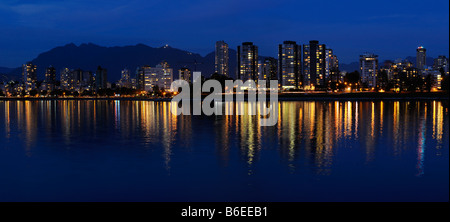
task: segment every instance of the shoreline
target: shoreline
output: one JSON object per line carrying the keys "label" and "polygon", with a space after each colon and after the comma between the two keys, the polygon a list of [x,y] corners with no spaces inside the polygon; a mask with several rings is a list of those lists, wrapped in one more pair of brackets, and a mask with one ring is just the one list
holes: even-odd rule
{"label": "shoreline", "polygon": [[[330,93],[283,93],[278,95],[278,101],[324,101],[328,100],[337,101],[345,100],[352,101],[369,101],[392,100],[449,100],[449,94],[445,92],[431,92],[409,93],[388,93],[366,92],[359,92],[357,93],[340,93],[336,94]],[[113,100],[136,101],[145,101],[168,102],[172,100],[172,98],[151,98],[129,97],[0,97],[0,101],[35,101],[58,100]],[[233,101],[237,101],[236,97],[233,95]],[[202,95],[202,99],[207,96],[206,95]],[[269,102],[269,97],[265,100]],[[247,101],[246,97],[243,101]]]}

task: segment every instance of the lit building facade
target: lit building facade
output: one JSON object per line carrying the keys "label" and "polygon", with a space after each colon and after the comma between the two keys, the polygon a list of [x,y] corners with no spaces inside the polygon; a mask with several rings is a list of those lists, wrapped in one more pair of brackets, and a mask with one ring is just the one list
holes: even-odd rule
{"label": "lit building facade", "polygon": [[302,84],[304,89],[308,90],[313,89],[318,86],[324,86],[325,70],[325,59],[326,51],[325,53],[326,46],[323,44],[319,44],[319,42],[315,40],[311,40],[308,45],[303,45],[303,63]]}
{"label": "lit building facade", "polygon": [[153,91],[153,87],[157,86],[161,90],[170,91],[170,89],[173,79],[173,69],[168,67],[170,66],[165,62],[161,62],[163,63],[159,64],[155,67],[145,66],[141,67],[143,73],[144,79],[144,90],[147,91]]}
{"label": "lit building facade", "polygon": [[426,49],[422,46],[421,46],[417,48],[416,53],[416,67],[420,70],[424,70],[424,69],[426,65]]}
{"label": "lit building facade", "polygon": [[30,62],[22,65],[22,71],[24,86],[25,93],[28,94],[31,90],[35,89],[36,84],[37,80],[37,72],[36,74],[37,67]]}
{"label": "lit building facade", "polygon": [[428,84],[430,84],[432,89],[435,90],[441,90],[441,83],[443,79],[444,76],[442,74],[439,70],[437,70],[430,68],[426,68],[426,69],[422,71],[421,75],[425,82],[426,82],[428,75],[429,77],[429,81],[432,81]]}
{"label": "lit building facade", "polygon": [[82,71],[81,76],[80,88],[80,92],[87,90],[89,91],[94,90],[94,76],[92,72],[90,71],[84,71],[86,70]]}
{"label": "lit building facade", "polygon": [[70,90],[71,84],[71,72],[69,68],[65,68],[60,71],[60,88],[63,90]]}
{"label": "lit building facade", "polygon": [[268,84],[270,80],[277,80],[277,71],[278,73],[277,66],[277,59],[276,59],[272,57],[267,57],[260,63],[259,70],[259,80],[266,80]]}
{"label": "lit building facade", "polygon": [[44,90],[50,91],[54,91],[55,87],[56,79],[56,70],[53,66],[49,66],[46,70],[45,75],[44,86]]}
{"label": "lit building facade", "polygon": [[87,71],[80,69],[74,69],[64,68],[60,73],[60,89],[69,91],[74,92],[82,93],[82,92],[87,90],[90,91],[94,89],[95,87],[96,82],[95,81],[94,76],[91,71]]}
{"label": "lit building facade", "polygon": [[449,59],[445,57],[447,56],[441,55],[439,55],[438,58],[436,58],[434,59],[433,68],[435,70],[441,71],[442,68],[443,74],[448,75],[449,73]]}
{"label": "lit building facade", "polygon": [[190,83],[191,81],[191,71],[187,68],[182,68],[180,69],[179,70],[179,78],[180,80],[184,80]]}
{"label": "lit building facade", "polygon": [[336,55],[333,54],[333,50],[331,49],[326,49],[325,52],[325,79],[333,82],[337,81],[340,79],[339,76],[339,62]]}
{"label": "lit building facade", "polygon": [[279,83],[282,89],[298,89],[300,85],[301,61],[301,46],[297,45],[295,41],[284,41],[283,44],[280,44],[278,50],[278,65]]}
{"label": "lit building facade", "polygon": [[241,44],[243,45],[237,47],[237,78],[243,81],[244,82],[248,80],[252,80],[257,81],[258,77],[258,47],[251,42],[245,42]]}
{"label": "lit building facade", "polygon": [[76,70],[71,70],[70,74],[71,82],[70,86],[70,91],[74,91],[81,92],[82,90],[82,84],[83,70],[79,69],[74,69]]}
{"label": "lit building facade", "polygon": [[228,76],[229,74],[229,49],[228,44],[223,41],[217,41],[215,47],[215,71],[219,74]]}
{"label": "lit building facade", "polygon": [[142,67],[138,67],[136,68],[135,77],[136,85],[136,89],[141,90],[145,90],[145,80],[144,71],[143,67],[145,67],[147,66],[142,66]]}
{"label": "lit building facade", "polygon": [[130,77],[130,73],[128,69],[123,69],[121,72],[121,80],[120,78],[119,83],[120,87],[131,88],[132,88],[131,80]]}
{"label": "lit building facade", "polygon": [[361,55],[360,58],[360,67],[361,79],[362,83],[367,85],[369,87],[375,87],[377,86],[378,66],[378,57],[377,55],[366,53],[368,54]]}

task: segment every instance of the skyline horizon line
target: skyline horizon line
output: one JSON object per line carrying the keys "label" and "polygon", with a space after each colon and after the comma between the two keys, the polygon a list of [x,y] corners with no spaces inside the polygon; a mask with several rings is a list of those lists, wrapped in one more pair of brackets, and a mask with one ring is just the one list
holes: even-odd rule
{"label": "skyline horizon line", "polygon": [[[166,43],[159,46],[154,46],[151,44],[139,42],[132,44],[101,44],[90,41],[84,41],[78,42],[72,41],[68,43],[55,46],[45,51],[38,53],[38,55],[31,59],[25,60],[18,65],[14,66],[11,66],[0,64],[1,68],[15,69],[21,67],[22,65],[35,59],[42,54],[50,51],[56,48],[60,47],[64,47],[70,45],[75,45],[76,47],[80,47],[84,45],[93,45],[106,48],[122,47],[126,47],[143,45],[152,48],[163,48],[168,47],[179,50],[194,54],[197,54],[202,57],[206,57],[210,54],[213,54],[215,51],[214,47],[210,47],[212,51],[205,53],[195,52],[190,49],[183,48]],[[373,50],[361,50],[358,56],[355,56],[353,61],[346,61],[342,62],[342,57],[338,53],[332,53],[339,57],[338,58],[341,64],[349,64],[357,62],[359,57],[364,54],[369,53],[377,55],[380,59],[380,61],[384,61],[400,59],[405,59],[408,57],[415,57],[412,54],[408,55],[393,57],[384,56],[378,53]],[[444,56],[449,57],[450,53],[448,54],[437,53],[430,55],[430,52],[427,47],[422,44],[420,44],[414,48],[416,49],[421,47],[427,49],[427,58],[436,58],[443,55]],[[253,41],[241,41],[241,44],[237,45],[234,47],[229,47],[229,49],[236,51],[237,46],[241,45],[246,42],[251,42],[259,48],[261,47]],[[335,52],[335,48],[329,48],[327,44],[315,39],[304,42],[317,41],[325,45],[327,49],[331,49]],[[306,44],[299,44],[299,42],[294,40],[285,40],[280,43],[276,44],[276,46],[286,41],[290,41],[295,42],[302,47]],[[277,55],[265,55],[258,53],[261,57],[270,57],[277,58]],[[224,41],[229,45],[231,45],[224,40],[217,40],[213,42]],[[416,61],[409,61],[414,63]]]}

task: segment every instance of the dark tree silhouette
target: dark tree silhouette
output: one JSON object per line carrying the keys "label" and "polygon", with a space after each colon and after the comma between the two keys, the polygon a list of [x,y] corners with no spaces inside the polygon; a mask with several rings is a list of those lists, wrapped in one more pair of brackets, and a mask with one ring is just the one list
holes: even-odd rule
{"label": "dark tree silhouette", "polygon": [[347,83],[351,83],[354,84],[359,82],[360,80],[360,73],[357,71],[352,71],[354,72],[347,73],[344,78],[344,79]]}
{"label": "dark tree silhouette", "polygon": [[213,80],[218,80],[216,81],[220,82],[222,89],[223,92],[225,92],[225,81],[228,80],[233,80],[233,79],[227,76],[216,73],[213,73],[208,80],[210,79]]}
{"label": "dark tree silhouette", "polygon": [[449,81],[449,75],[445,75],[441,81],[441,89],[447,92],[449,91],[449,86],[450,88]]}

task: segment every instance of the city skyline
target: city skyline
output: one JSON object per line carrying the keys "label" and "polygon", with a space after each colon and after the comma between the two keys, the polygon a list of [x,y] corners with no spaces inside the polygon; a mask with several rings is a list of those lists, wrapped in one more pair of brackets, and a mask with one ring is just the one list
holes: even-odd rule
{"label": "city skyline", "polygon": [[[441,57],[441,56],[450,57],[448,53],[449,52],[440,54],[432,51],[423,44],[418,44],[407,50],[407,52],[402,52],[403,56],[392,57],[382,56],[386,54],[378,49],[370,50],[360,50],[359,54],[350,55],[345,61],[342,61],[344,56],[340,54],[335,53],[334,47],[328,48],[329,44],[326,44],[326,50],[323,51],[327,54],[330,49],[333,55],[339,57],[339,63],[348,65],[359,61],[360,55],[370,53],[379,55],[379,61],[384,61],[400,59],[406,59],[409,57],[416,57],[416,59],[412,62],[417,63],[417,48],[423,48],[427,50],[425,59],[435,59]],[[177,48],[171,45],[167,44],[159,46],[151,46],[140,43],[129,44],[120,46],[116,45],[109,46],[96,44],[91,42],[83,42],[79,44],[76,44],[72,42],[61,45],[55,46],[51,48],[38,53],[35,57],[19,62],[20,64],[17,66],[7,66],[0,64],[0,67],[8,68],[12,69],[14,68],[21,67],[25,63],[29,62],[36,58],[40,55],[47,52],[59,47],[63,47],[68,45],[73,44],[77,47],[84,45],[89,45],[89,44],[108,48],[123,47],[127,47],[140,45],[144,45],[153,48],[165,48],[170,47],[175,48],[179,50],[185,51],[192,54],[198,54],[203,57],[205,57],[212,53],[215,54],[215,49],[214,45],[219,42],[224,40],[216,41],[218,40],[212,42],[213,47],[211,47],[211,51],[204,54],[199,53],[188,50],[190,49]],[[279,45],[286,41],[291,42],[297,42],[298,45],[303,48],[303,45],[308,45],[312,41],[323,41],[313,39],[302,42],[298,42],[294,40],[284,40],[274,44],[270,46],[277,51],[274,55],[271,54],[269,55],[262,53],[258,49],[258,55],[265,58],[269,57],[278,58],[279,54]],[[228,49],[235,50],[243,43],[247,42],[251,42],[259,48],[261,47],[253,41],[242,41],[237,45],[233,47],[229,46],[228,42],[226,40],[224,41],[227,45]],[[236,72],[233,70],[228,70],[229,73]],[[432,66],[434,64],[425,64],[428,66]]]}
{"label": "city skyline", "polygon": [[[448,0],[433,4],[426,4],[420,1],[403,1],[356,4],[352,2],[323,2],[319,4],[311,2],[273,1],[230,1],[224,2],[198,1],[190,2],[174,1],[167,3],[156,1],[149,2],[137,1],[115,1],[114,3],[78,1],[57,2],[53,1],[5,1],[0,4],[2,31],[0,36],[1,58],[0,67],[17,67],[35,57],[40,53],[53,47],[71,42],[78,44],[88,42],[108,46],[121,46],[141,43],[157,47],[167,44],[175,47],[204,55],[213,51],[214,42],[219,39],[225,40],[231,48],[235,48],[244,41],[251,41],[258,45],[260,55],[276,57],[278,50],[274,45],[286,40],[295,41],[299,44],[305,44],[310,40],[317,39],[329,45],[340,58],[342,64],[357,61],[359,55],[367,51],[379,55],[381,60],[400,58],[415,55],[414,49],[421,45],[427,48],[430,56],[448,55]],[[293,13],[297,8],[306,8],[320,5],[319,12],[304,10],[300,13]]]}
{"label": "city skyline", "polygon": [[[258,59],[258,47],[251,42],[244,42],[237,49],[237,58],[236,77],[242,81],[253,80],[258,84],[258,80],[277,80],[281,91],[295,90],[340,92],[357,90],[385,92],[390,91],[398,92],[403,91],[435,91],[447,88],[441,84],[448,77],[449,67],[449,60],[444,55],[434,59],[432,66],[426,65],[425,47],[421,46],[417,48],[417,64],[413,65],[411,61],[400,59],[393,61],[386,61],[379,66],[378,54],[368,53],[360,54],[359,70],[353,72],[339,71],[339,61],[338,56],[333,54],[333,50],[316,40],[312,40],[307,44],[299,45],[293,41],[285,41],[279,45],[279,51],[278,58],[268,57]],[[56,81],[56,69],[51,64],[46,70],[44,79],[40,84],[36,72],[37,66],[31,62],[22,65],[22,80],[18,82],[13,81],[5,82],[0,86],[0,90],[7,92],[8,96],[23,95],[54,95],[70,93],[76,96],[81,95],[89,96],[106,93],[106,90],[113,88],[127,88],[133,91],[136,96],[151,95],[166,96],[159,90],[171,92],[171,83],[177,79],[191,82],[191,70],[185,67],[178,69],[178,78],[174,76],[174,70],[167,61],[163,60],[154,67],[143,65],[137,67],[134,78],[130,75],[130,71],[126,68],[122,69],[120,79],[115,82],[108,82],[107,69],[98,65],[96,73],[80,69],[70,69],[66,67],[60,70],[60,81]],[[228,45],[223,41],[217,41],[216,46],[215,60],[214,62],[217,76],[211,75],[212,79],[222,76],[231,79],[222,69],[222,73],[218,73],[218,67],[225,67],[228,71]],[[223,44],[226,49],[226,53],[223,52]],[[133,92],[126,91],[127,96]]]}
{"label": "city skyline", "polygon": [[[103,216],[120,214],[136,216],[141,213],[151,219],[263,219],[296,218],[300,216],[329,215],[335,220],[359,217],[359,212],[390,218],[396,213],[403,218],[426,208],[433,210],[430,219],[449,206],[449,111],[450,106],[449,1],[389,0],[374,1],[222,0],[93,0],[1,0],[0,5],[0,162],[0,199],[6,212],[21,211],[49,215],[57,203],[77,203],[63,206],[67,216],[96,213]],[[327,213],[343,207],[339,214]]]}

